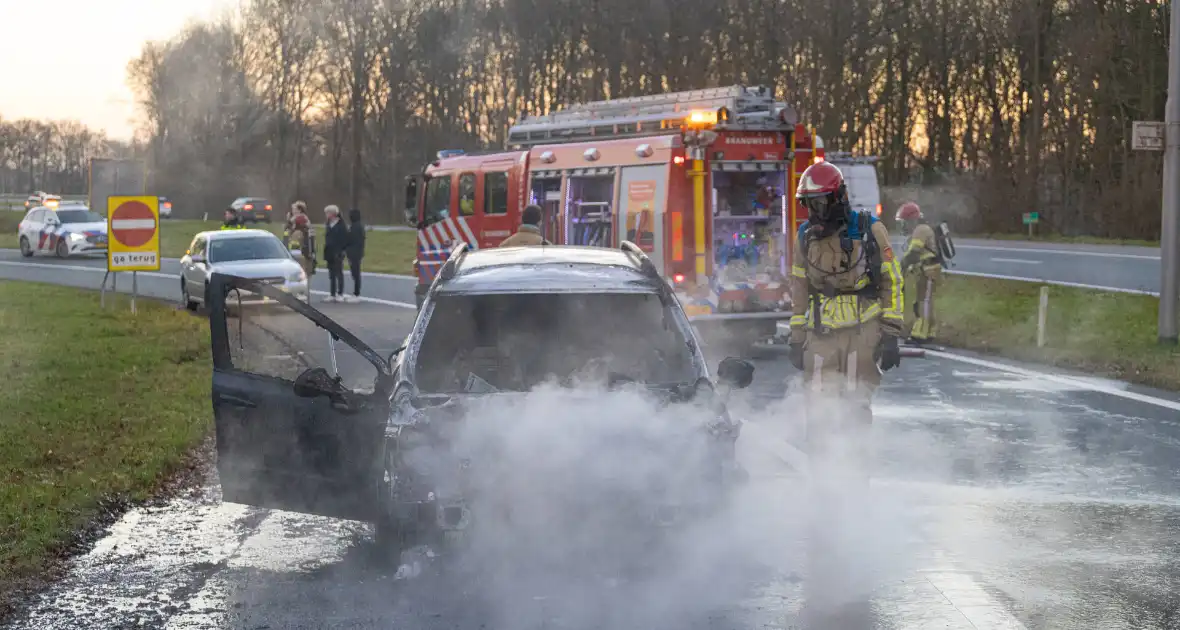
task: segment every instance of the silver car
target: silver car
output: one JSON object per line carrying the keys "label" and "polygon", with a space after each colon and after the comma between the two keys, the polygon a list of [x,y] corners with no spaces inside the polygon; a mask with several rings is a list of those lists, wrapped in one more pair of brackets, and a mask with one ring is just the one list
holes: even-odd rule
{"label": "silver car", "polygon": [[[246,229],[202,232],[195,236],[180,264],[182,298],[188,309],[195,310],[207,303],[207,291],[209,278],[214,272],[264,282],[305,301],[309,299],[309,283],[306,273],[279,238],[267,231]],[[274,302],[263,296],[243,291],[232,297],[232,303],[253,304]]]}

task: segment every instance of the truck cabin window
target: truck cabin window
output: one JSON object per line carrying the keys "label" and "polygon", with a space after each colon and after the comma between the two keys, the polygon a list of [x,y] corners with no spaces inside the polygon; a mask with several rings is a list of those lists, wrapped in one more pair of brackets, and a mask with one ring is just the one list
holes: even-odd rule
{"label": "truck cabin window", "polygon": [[438,175],[428,181],[426,192],[424,222],[428,224],[440,221],[451,216],[450,208],[451,194],[451,175]]}
{"label": "truck cabin window", "polygon": [[474,296],[440,296],[426,330],[415,366],[417,384],[423,393],[457,393],[481,391],[528,391],[547,381],[567,386],[604,383],[614,375],[652,385],[689,384],[697,379],[686,338],[676,326],[665,326],[665,308],[654,294],[517,294]]}

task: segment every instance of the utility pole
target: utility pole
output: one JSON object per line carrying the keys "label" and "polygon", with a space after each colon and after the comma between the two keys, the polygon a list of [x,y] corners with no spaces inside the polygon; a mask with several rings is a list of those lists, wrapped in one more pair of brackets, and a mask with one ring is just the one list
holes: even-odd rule
{"label": "utility pole", "polygon": [[1161,230],[1161,279],[1158,330],[1159,342],[1167,344],[1178,344],[1177,304],[1180,299],[1180,0],[1172,0],[1170,12],[1169,75],[1165,117],[1165,149],[1163,169],[1163,200]]}

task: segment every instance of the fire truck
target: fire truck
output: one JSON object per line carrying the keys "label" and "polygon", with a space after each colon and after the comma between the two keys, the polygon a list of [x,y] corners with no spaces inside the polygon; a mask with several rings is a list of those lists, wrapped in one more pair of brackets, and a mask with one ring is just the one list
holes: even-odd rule
{"label": "fire truck", "polygon": [[653,260],[696,325],[717,326],[746,339],[774,337],[776,322],[790,317],[788,270],[794,233],[807,216],[793,200],[796,180],[808,165],[823,158],[822,141],[799,121],[793,106],[777,101],[769,88],[734,86],[571,105],[548,115],[525,116],[509,129],[506,151],[471,155],[458,150],[439,151],[436,160],[406,182],[406,219],[418,229],[416,269],[418,305],[453,247],[463,241],[473,248],[494,247],[515,231],[525,205],[541,206],[543,235],[553,244],[616,247],[623,241],[633,242]]}

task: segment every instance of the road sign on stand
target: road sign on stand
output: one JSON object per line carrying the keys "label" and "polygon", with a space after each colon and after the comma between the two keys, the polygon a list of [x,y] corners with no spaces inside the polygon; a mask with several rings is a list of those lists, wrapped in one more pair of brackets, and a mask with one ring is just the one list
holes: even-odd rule
{"label": "road sign on stand", "polygon": [[1035,212],[1030,212],[1028,213],[1024,213],[1022,217],[1024,225],[1028,226],[1029,237],[1033,237],[1033,226],[1039,222],[1039,213]]}
{"label": "road sign on stand", "polygon": [[1134,121],[1132,132],[1132,149],[1137,150],[1160,151],[1164,150],[1166,128],[1165,123],[1156,121]]}
{"label": "road sign on stand", "polygon": [[108,275],[112,281],[111,286],[114,291],[117,272],[132,272],[131,312],[136,313],[137,271],[158,271],[160,267],[159,234],[159,197],[141,196],[108,196],[107,201],[108,253],[107,258],[108,268],[102,284],[102,302],[105,307],[105,295]]}
{"label": "road sign on stand", "polygon": [[159,236],[159,206],[158,197],[138,196],[110,196],[108,200],[108,271],[114,272],[131,271],[158,271],[160,267]]}

